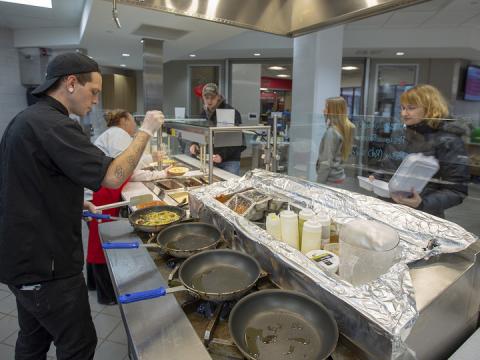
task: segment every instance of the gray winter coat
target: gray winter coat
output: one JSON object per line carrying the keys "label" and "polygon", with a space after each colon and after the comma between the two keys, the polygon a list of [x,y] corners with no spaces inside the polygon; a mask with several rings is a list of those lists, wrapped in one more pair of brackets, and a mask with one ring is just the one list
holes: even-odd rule
{"label": "gray winter coat", "polygon": [[343,142],[343,137],[334,126],[328,126],[320,143],[319,154],[316,166],[317,174],[317,182],[322,183],[339,181],[345,179],[345,172],[342,163],[342,155],[341,150]]}

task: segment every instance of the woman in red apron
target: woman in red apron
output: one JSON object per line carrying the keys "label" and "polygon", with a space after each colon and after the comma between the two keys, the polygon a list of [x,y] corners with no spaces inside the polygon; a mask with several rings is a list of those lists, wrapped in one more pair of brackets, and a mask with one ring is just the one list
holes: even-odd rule
{"label": "woman in red apron", "polygon": [[[87,255],[87,283],[89,290],[97,290],[97,299],[98,303],[107,305],[116,304],[116,296],[112,284],[99,236],[97,220],[89,222],[89,233]],[[128,181],[128,179],[119,189],[109,189],[102,187],[94,193],[92,203],[96,206],[109,204],[121,201],[121,191]],[[119,216],[119,208],[105,210],[101,213],[113,216]]]}

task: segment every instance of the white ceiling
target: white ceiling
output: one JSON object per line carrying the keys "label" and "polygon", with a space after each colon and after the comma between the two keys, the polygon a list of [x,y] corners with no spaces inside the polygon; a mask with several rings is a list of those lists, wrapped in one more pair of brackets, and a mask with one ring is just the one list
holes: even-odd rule
{"label": "white ceiling", "polygon": [[[131,34],[142,25],[166,27],[189,32],[177,40],[165,41],[164,50],[165,61],[176,59],[190,59],[189,54],[196,53],[196,59],[253,58],[253,52],[260,52],[263,57],[291,57],[293,45],[292,39],[164,13],[123,5],[117,7],[122,28],[118,30],[112,19],[112,2],[101,0],[53,0],[53,9],[47,9],[0,2],[0,27],[14,29],[14,44],[18,47],[37,46],[71,48],[82,47],[102,65],[117,66],[124,63],[128,69],[142,69],[142,47],[139,36]],[[346,25],[344,34],[344,56],[354,56],[391,57],[399,50],[406,52],[406,57],[461,57],[480,60],[480,0],[433,0],[426,3],[366,19]],[[82,13],[86,13],[83,19],[86,24],[85,33],[81,31]],[[127,58],[120,56],[125,52],[132,54]]]}
{"label": "white ceiling", "polygon": [[14,30],[21,29],[52,28],[50,27],[78,27],[80,23],[83,8],[85,4],[85,0],[52,0],[52,9],[46,8],[22,5],[12,3],[0,2],[0,27],[6,27]]}

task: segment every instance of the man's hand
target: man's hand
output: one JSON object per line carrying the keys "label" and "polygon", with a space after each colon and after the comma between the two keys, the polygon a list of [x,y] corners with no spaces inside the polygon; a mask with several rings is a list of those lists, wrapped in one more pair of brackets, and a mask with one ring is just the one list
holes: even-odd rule
{"label": "man's hand", "polygon": [[200,150],[199,151],[199,146],[196,144],[191,144],[190,149],[189,147],[190,154],[194,155],[198,155],[198,154]]}
{"label": "man's hand", "polygon": [[139,131],[142,131],[148,134],[149,134],[152,138],[156,131],[160,129],[164,122],[164,116],[162,112],[157,110],[153,110],[147,112],[141,127],[140,127]]}
{"label": "man's hand", "polygon": [[221,156],[217,154],[214,154],[213,157],[213,162],[217,164],[222,163],[223,160]]}
{"label": "man's hand", "polygon": [[[92,213],[99,213],[101,212],[97,210],[95,205],[92,203],[88,201],[84,201],[83,206],[83,210],[86,210]],[[84,217],[83,220],[88,221],[86,222],[92,221],[92,218],[88,217]]]}
{"label": "man's hand", "polygon": [[412,197],[406,197],[399,195],[391,194],[392,198],[396,203],[408,206],[417,209],[423,201],[419,194],[412,187]]}

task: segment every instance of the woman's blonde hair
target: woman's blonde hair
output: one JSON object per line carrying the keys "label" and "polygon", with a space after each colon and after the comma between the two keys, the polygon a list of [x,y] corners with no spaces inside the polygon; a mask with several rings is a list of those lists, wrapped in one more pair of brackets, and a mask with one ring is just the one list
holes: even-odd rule
{"label": "woman's blonde hair", "polygon": [[107,110],[104,114],[104,118],[107,124],[107,127],[117,126],[119,125],[122,118],[128,119],[129,112],[127,110],[121,109],[117,109],[115,110]]}
{"label": "woman's blonde hair", "polygon": [[347,103],[343,97],[333,97],[326,100],[326,116],[330,121],[332,126],[333,126],[339,131],[343,138],[342,146],[341,151],[342,155],[342,159],[345,161],[349,156],[352,149],[355,125],[350,121],[347,115]]}
{"label": "woman's blonde hair", "polygon": [[404,92],[401,96],[400,100],[402,105],[415,105],[423,108],[425,112],[424,118],[427,125],[433,128],[437,128],[440,124],[441,119],[446,119],[449,115],[448,103],[438,89],[433,86],[425,84],[420,84]]}

